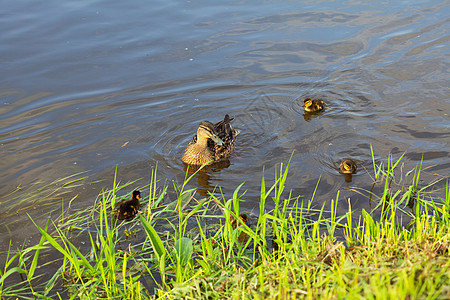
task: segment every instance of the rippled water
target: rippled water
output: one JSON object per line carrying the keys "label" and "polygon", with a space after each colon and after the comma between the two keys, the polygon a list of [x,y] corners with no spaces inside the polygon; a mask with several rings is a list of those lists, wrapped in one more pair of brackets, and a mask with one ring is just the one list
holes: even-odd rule
{"label": "rippled water", "polygon": [[[184,176],[181,154],[202,120],[219,121],[227,113],[234,117],[233,126],[241,130],[236,149],[228,166],[199,176],[190,184],[204,192],[220,185],[227,196],[244,180],[246,192],[244,209],[258,210],[258,194],[263,167],[267,178],[272,178],[276,167],[292,158],[287,188],[309,199],[319,178],[321,178],[315,200],[318,206],[335,198],[339,189],[344,197],[351,197],[353,208],[371,208],[367,199],[345,190],[349,186],[370,187],[371,181],[366,169],[371,171],[370,143],[380,161],[392,152],[397,159],[406,150],[405,169],[411,169],[424,157],[423,179],[449,175],[450,110],[449,93],[449,7],[447,1],[331,1],[238,1],[234,2],[192,1],[38,1],[26,0],[5,2],[0,13],[0,62],[2,70],[0,81],[0,147],[2,155],[0,185],[2,225],[0,231],[2,243],[5,247],[12,236],[19,245],[34,232],[26,214],[39,217],[59,207],[14,202],[8,194],[19,186],[25,187],[37,182],[44,184],[77,172],[88,171],[89,180],[106,179],[103,183],[81,187],[74,192],[84,195],[76,199],[77,207],[89,207],[102,187],[110,187],[116,165],[122,182],[143,177],[146,184],[152,169],[158,164],[158,178],[180,182]],[[328,104],[327,110],[321,115],[304,116],[299,99],[307,96],[322,97]],[[363,166],[350,184],[335,170],[342,157],[353,157]]]}

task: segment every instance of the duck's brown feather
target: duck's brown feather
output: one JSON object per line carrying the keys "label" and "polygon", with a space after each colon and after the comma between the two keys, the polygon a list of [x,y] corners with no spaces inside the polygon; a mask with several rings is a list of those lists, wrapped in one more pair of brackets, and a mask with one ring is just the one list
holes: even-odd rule
{"label": "duck's brown feather", "polygon": [[202,144],[198,139],[197,135],[194,136],[186,148],[182,157],[182,161],[191,165],[201,165],[209,161],[216,162],[228,158],[235,149],[235,140],[240,131],[233,129],[230,123],[233,119],[227,114],[223,120],[213,124],[204,120],[200,125],[210,123],[209,128],[216,136],[222,140],[223,144],[219,145],[211,139],[208,139],[206,143]]}

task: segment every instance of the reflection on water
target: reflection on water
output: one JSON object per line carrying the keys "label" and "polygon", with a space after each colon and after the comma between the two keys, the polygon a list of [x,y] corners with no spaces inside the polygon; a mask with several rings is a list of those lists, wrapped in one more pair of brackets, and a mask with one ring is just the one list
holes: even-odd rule
{"label": "reflection on water", "polygon": [[[0,187],[0,212],[4,212],[0,232],[4,246],[13,236],[17,245],[28,237],[29,219],[11,209],[10,192],[38,181],[45,183],[87,170],[91,182],[101,179],[105,182],[81,187],[73,192],[83,194],[73,203],[79,207],[89,207],[103,186],[111,186],[115,167],[122,183],[139,178],[148,179],[153,168],[158,164],[158,178],[179,183],[184,179],[186,168],[180,157],[201,120],[217,120],[228,114],[235,117],[232,125],[241,130],[234,154],[226,161],[198,172],[188,186],[205,195],[219,185],[226,198],[230,197],[235,188],[245,181],[246,195],[241,208],[250,211],[259,209],[259,193],[263,169],[268,184],[280,163],[287,163],[291,157],[287,188],[309,200],[317,184],[314,201],[318,206],[335,198],[338,190],[343,199],[351,199],[352,208],[371,210],[380,199],[371,201],[348,188],[358,187],[370,190],[372,186],[370,175],[373,171],[370,145],[374,150],[376,163],[384,160],[389,152],[396,159],[405,152],[403,170],[409,170],[423,159],[422,179],[427,181],[436,174],[445,178],[449,174],[450,106],[448,99],[448,4],[444,1],[398,2],[394,1],[348,2],[283,1],[258,3],[258,10],[252,2],[155,1],[150,5],[100,0],[68,4],[53,0],[47,1],[9,1],[2,7],[0,60],[4,76],[0,80],[0,148],[2,155]],[[305,114],[298,100],[310,96],[323,98],[327,104],[326,110],[318,114]],[[361,167],[350,181],[338,171],[336,164],[344,157],[355,159]],[[52,210],[39,205],[31,213],[39,218]],[[337,213],[345,213],[348,207],[341,205]]]}
{"label": "reflection on water", "polygon": [[231,164],[229,160],[225,158],[225,160],[220,161],[210,165],[199,166],[191,165],[184,163],[184,172],[188,174],[194,174],[198,181],[198,185],[200,188],[196,189],[198,193],[203,196],[207,196],[211,193],[214,193],[218,185],[211,185],[212,179],[212,174],[216,172],[220,172],[223,168],[224,169],[228,168]]}
{"label": "reflection on water", "polygon": [[304,112],[303,115],[304,120],[306,121],[310,121],[312,116],[318,116],[322,114],[324,112]]}
{"label": "reflection on water", "polygon": [[345,178],[345,182],[352,182],[352,176],[354,175],[350,174],[343,174],[344,178]]}

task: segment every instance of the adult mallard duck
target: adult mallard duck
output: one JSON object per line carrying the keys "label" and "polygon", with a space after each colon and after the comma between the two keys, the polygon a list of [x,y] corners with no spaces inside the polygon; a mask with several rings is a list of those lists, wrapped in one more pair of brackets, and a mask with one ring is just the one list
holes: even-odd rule
{"label": "adult mallard duck", "polygon": [[132,192],[132,198],[128,200],[124,200],[120,201],[117,205],[117,208],[115,212],[117,219],[122,220],[129,220],[135,217],[140,207],[140,202],[139,200],[141,197],[140,191],[136,190]]}
{"label": "adult mallard duck", "polygon": [[321,99],[316,99],[306,98],[304,101],[304,105],[302,106],[306,112],[318,112],[324,110],[325,105],[326,106],[325,102]]}
{"label": "adult mallard duck", "polygon": [[231,127],[230,123],[233,119],[227,114],[223,120],[215,124],[213,124],[208,121],[203,121],[200,123],[196,134],[187,146],[183,154],[182,159],[183,162],[190,165],[201,165],[209,162],[209,164],[228,158],[235,148],[235,140],[239,132]]}
{"label": "adult mallard duck", "polygon": [[347,158],[342,160],[339,167],[341,172],[344,174],[355,174],[357,169],[357,165],[356,164],[352,159]]}

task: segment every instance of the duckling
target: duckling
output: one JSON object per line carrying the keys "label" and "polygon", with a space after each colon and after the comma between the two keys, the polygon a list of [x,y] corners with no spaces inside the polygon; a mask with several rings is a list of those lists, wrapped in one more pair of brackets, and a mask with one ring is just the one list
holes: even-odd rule
{"label": "duckling", "polygon": [[117,205],[117,208],[115,212],[117,219],[122,220],[129,220],[135,217],[140,207],[140,203],[139,200],[141,197],[140,191],[136,190],[132,192],[132,198],[128,200],[124,200],[120,201]]}
{"label": "duckling", "polygon": [[[243,213],[240,213],[239,216],[239,222],[237,221],[235,217],[230,215],[230,222],[233,229],[233,230],[242,225],[243,224],[247,224],[249,219],[247,214]],[[239,235],[238,240],[239,243],[243,243],[247,241],[249,237],[248,236],[245,232],[241,232]]]}
{"label": "duckling", "polygon": [[211,164],[227,158],[231,155],[235,147],[235,140],[240,132],[232,128],[230,123],[233,119],[227,114],[222,121],[215,124],[213,124],[208,121],[203,121],[200,123],[196,134],[187,146],[183,154],[182,159],[183,162],[190,165],[201,165],[206,163]]}
{"label": "duckling", "polygon": [[344,174],[355,174],[357,169],[357,165],[356,164],[352,159],[347,158],[342,160],[339,167],[341,172]]}
{"label": "duckling", "polygon": [[[239,216],[239,226],[241,223],[246,224],[248,222],[248,218],[247,214],[243,213],[240,213]],[[238,223],[235,217],[231,215],[230,216],[230,222],[233,229],[236,229],[238,227]]]}
{"label": "duckling", "polygon": [[308,97],[304,101],[304,105],[302,106],[306,112],[318,112],[324,110],[325,105],[326,106],[325,102],[321,99],[312,99]]}

